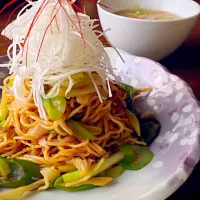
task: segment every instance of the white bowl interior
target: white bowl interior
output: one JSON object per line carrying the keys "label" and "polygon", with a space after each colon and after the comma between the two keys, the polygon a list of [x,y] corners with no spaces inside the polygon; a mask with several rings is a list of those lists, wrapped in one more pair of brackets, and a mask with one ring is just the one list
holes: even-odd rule
{"label": "white bowl interior", "polygon": [[[192,17],[193,16],[198,15],[200,11],[200,7],[199,4],[191,0],[100,0],[99,2],[115,10],[130,9],[134,4],[138,4],[142,7],[140,8],[146,8],[156,10],[161,10],[176,14],[184,18]],[[110,9],[105,8],[101,6],[104,9],[108,11],[110,11]]]}

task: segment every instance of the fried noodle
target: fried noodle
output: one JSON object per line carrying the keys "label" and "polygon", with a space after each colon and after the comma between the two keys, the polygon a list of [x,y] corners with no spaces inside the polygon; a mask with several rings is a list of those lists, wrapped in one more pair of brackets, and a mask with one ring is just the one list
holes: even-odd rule
{"label": "fried noodle", "polygon": [[[40,117],[37,106],[34,103],[33,99],[31,99],[27,102],[22,102],[18,100],[4,89],[0,108],[7,106],[10,111],[6,120],[3,124],[0,130],[0,154],[2,157],[13,158],[19,158],[32,161],[40,166],[41,168],[53,166],[63,172],[65,172],[77,167],[75,160],[80,159],[85,162],[85,169],[90,167],[92,163],[103,157],[107,157],[115,151],[115,145],[117,141],[123,141],[126,143],[133,143],[141,145],[145,145],[145,143],[138,140],[132,136],[133,131],[125,113],[126,110],[124,101],[126,97],[126,91],[116,84],[110,83],[113,96],[105,99],[101,104],[96,92],[88,94],[90,100],[86,102],[80,102],[80,96],[72,97],[67,100],[67,107],[62,119],[55,121],[45,120]],[[75,137],[73,132],[67,120],[76,116],[77,115],[82,116],[80,122],[86,125],[98,127],[102,129],[101,133],[97,134],[95,140],[81,140]],[[31,88],[27,85],[29,80],[26,80],[23,86],[24,94],[28,96]],[[13,76],[10,76],[4,80],[4,85],[13,79]]]}

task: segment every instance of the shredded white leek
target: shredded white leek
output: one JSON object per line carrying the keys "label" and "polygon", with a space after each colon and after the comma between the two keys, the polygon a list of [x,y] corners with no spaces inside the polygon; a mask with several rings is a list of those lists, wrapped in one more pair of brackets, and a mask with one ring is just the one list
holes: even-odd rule
{"label": "shredded white leek", "polygon": [[[2,33],[3,35],[12,40],[12,44],[8,49],[9,64],[0,66],[9,68],[10,72],[15,74],[15,78],[13,86],[10,90],[12,91],[17,99],[23,102],[28,101],[30,97],[33,97],[41,118],[48,119],[42,103],[42,98],[53,98],[58,94],[60,85],[64,80],[69,79],[69,85],[66,94],[69,93],[73,86],[71,75],[81,72],[85,72],[90,75],[92,71],[98,73],[106,85],[103,86],[111,97],[111,90],[109,84],[110,77],[115,77],[112,69],[111,64],[102,44],[95,33],[94,27],[96,28],[95,20],[91,20],[89,16],[81,13],[75,13],[71,6],[69,1],[62,1],[62,6],[58,0],[51,0],[47,1],[39,0],[37,1],[27,1],[28,5],[25,6],[18,15],[15,21],[8,25]],[[21,86],[27,78],[32,80],[31,84],[32,88],[29,97],[25,97]],[[52,83],[54,85],[50,93],[46,94],[44,85]],[[102,98],[94,79],[91,78],[100,101],[102,101]],[[29,31],[35,15],[40,7],[39,17],[35,21],[30,32]],[[77,18],[77,14],[80,19],[80,24]],[[26,39],[24,47],[22,45]],[[10,55],[12,51],[12,56]]]}

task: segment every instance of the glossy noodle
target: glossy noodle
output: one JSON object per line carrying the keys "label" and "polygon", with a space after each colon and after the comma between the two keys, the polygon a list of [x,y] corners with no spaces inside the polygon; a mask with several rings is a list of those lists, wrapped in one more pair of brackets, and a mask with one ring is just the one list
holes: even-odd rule
{"label": "glossy noodle", "polygon": [[[23,103],[4,91],[1,107],[8,106],[9,110],[9,114],[0,131],[0,153],[2,157],[19,158],[24,158],[40,165],[41,167],[54,166],[59,169],[69,168],[67,167],[72,165],[72,158],[80,157],[86,161],[85,169],[93,162],[95,162],[95,157],[100,158],[104,156],[109,156],[112,152],[104,150],[115,144],[115,140],[123,140],[128,143],[133,143],[143,145],[146,143],[137,140],[137,139],[131,136],[133,131],[125,113],[126,109],[124,103],[126,96],[126,91],[117,85],[111,84],[111,86],[113,97],[105,100],[101,103],[96,93],[91,93],[81,96],[70,98],[67,102],[66,110],[62,118],[54,122],[41,119],[37,109],[32,99],[27,103]],[[76,139],[70,127],[67,123],[68,119],[72,118],[77,115],[81,115],[82,117],[81,122],[89,126],[99,127],[102,131],[97,134],[93,133],[97,139],[93,141]],[[29,91],[24,84],[24,92],[29,96]],[[81,105],[80,98],[83,98],[89,99]],[[8,77],[4,82],[8,81],[13,77]],[[79,103],[77,103],[77,99],[79,99]]]}

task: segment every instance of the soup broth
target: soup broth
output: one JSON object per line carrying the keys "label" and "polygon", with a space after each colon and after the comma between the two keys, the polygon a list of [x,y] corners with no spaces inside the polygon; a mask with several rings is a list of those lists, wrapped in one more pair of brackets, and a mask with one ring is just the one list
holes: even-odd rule
{"label": "soup broth", "polygon": [[172,13],[160,10],[155,10],[145,9],[137,8],[139,9],[134,9],[120,10],[115,12],[115,14],[119,14],[118,15],[132,18],[141,19],[158,20],[171,20],[180,19],[181,17],[175,14],[172,14]]}

